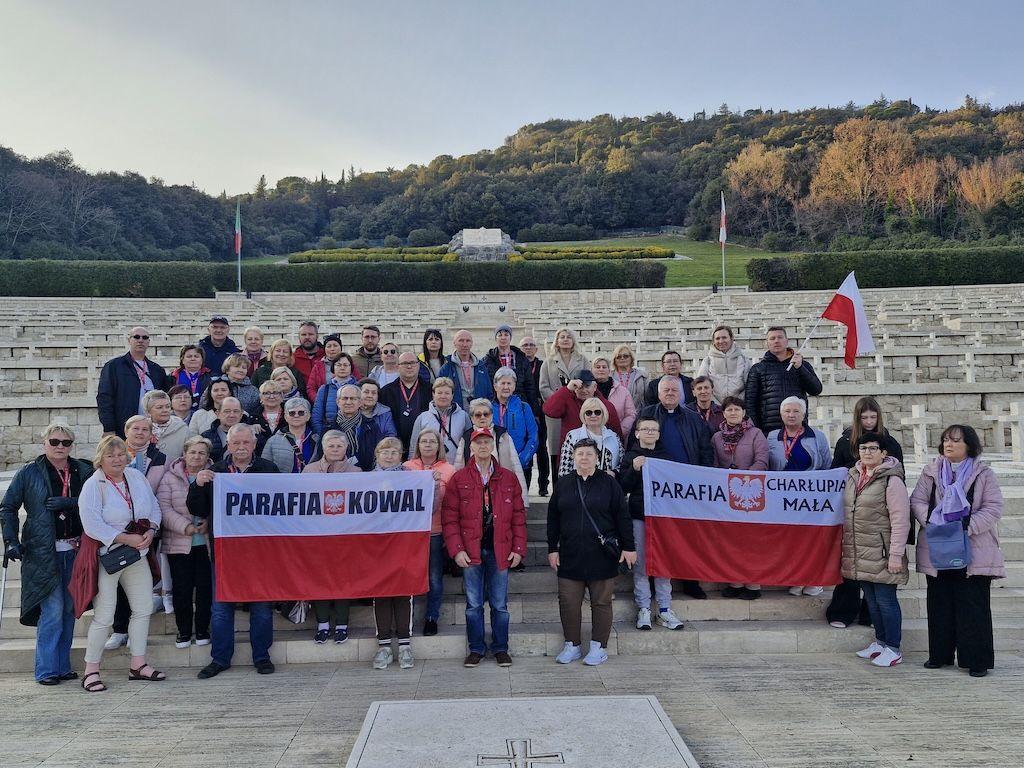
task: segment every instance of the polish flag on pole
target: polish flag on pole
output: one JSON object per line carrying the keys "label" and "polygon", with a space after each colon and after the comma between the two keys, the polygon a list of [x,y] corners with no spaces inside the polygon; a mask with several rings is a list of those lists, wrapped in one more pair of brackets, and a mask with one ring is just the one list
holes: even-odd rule
{"label": "polish flag on pole", "polygon": [[727,240],[727,233],[726,210],[724,195],[724,190],[721,194],[721,208],[720,223],[719,242],[724,245]]}
{"label": "polish flag on pole", "polygon": [[857,355],[875,352],[876,348],[873,339],[862,299],[855,277],[855,273],[851,272],[846,278],[820,317],[844,324],[847,328],[844,360],[849,369],[855,368],[855,359]]}

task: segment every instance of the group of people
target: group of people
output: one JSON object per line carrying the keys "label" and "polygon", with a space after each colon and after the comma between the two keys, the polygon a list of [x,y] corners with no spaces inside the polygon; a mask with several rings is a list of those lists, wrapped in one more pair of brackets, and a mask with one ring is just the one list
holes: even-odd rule
{"label": "group of people", "polygon": [[[314,321],[300,325],[295,346],[283,338],[266,345],[260,328],[246,328],[241,349],[230,337],[227,318],[213,316],[206,337],[181,349],[178,367],[169,373],[147,356],[151,337],[144,326],[130,329],[127,353],[106,363],[100,376],[96,406],[105,433],[90,463],[71,457],[76,437],[71,427],[57,422],[43,430],[41,455],[18,471],[0,506],[6,560],[22,560],[21,621],[38,627],[34,677],[43,686],[79,678],[69,659],[75,619],[92,605],[82,686],[88,693],[107,690],[99,672],[103,652],[127,644],[131,655],[129,679],[160,681],[167,677],[145,660],[150,616],[159,606],[176,617],[176,646],[211,645],[211,662],[198,673],[205,680],[231,667],[236,604],[215,600],[212,479],[217,472],[260,473],[431,471],[435,486],[423,635],[437,634],[446,572],[462,574],[466,601],[467,667],[477,667],[489,653],[500,666],[509,666],[509,573],[525,567],[530,482],[536,465],[538,494],[547,499],[548,564],[556,571],[559,608],[565,643],[557,662],[606,662],[615,584],[620,573],[632,573],[637,630],[682,629],[669,578],[650,578],[645,567],[644,466],[649,458],[730,469],[798,472],[847,467],[841,584],[835,588],[825,616],[834,627],[870,623],[876,640],[857,654],[880,667],[901,663],[901,618],[896,588],[908,581],[907,547],[916,540],[918,569],[927,575],[929,669],[955,662],[981,677],[994,665],[990,580],[1005,576],[997,531],[1002,501],[995,475],[982,461],[978,434],[968,425],[949,426],[911,494],[906,485],[901,446],[885,428],[882,410],[874,398],[862,397],[835,448],[808,421],[808,398],[822,393],[821,380],[779,326],[767,329],[765,355],[753,365],[727,325],[714,328],[708,352],[691,379],[676,350],[662,354],[660,376],[649,377],[626,344],[590,360],[579,351],[573,331],[559,328],[547,357],[529,335],[513,346],[511,326],[497,326],[492,349],[478,356],[470,331],[458,330],[446,355],[441,329],[426,329],[420,351],[402,350],[371,324],[362,328],[360,347],[347,353],[339,334],[322,335]],[[412,668],[413,595],[372,597],[378,645],[374,668],[398,665]],[[253,663],[260,674],[272,673],[273,604],[247,603]],[[347,642],[351,600],[314,600],[315,644]],[[749,600],[762,597],[759,583],[722,584],[723,598]],[[589,648],[582,647],[583,596],[589,595],[593,626]],[[699,582],[686,581],[681,591],[695,600],[708,597]],[[793,596],[822,594],[822,585],[790,585]],[[951,527],[960,529],[960,560],[951,555]],[[485,637],[484,605],[490,609],[491,636]]]}

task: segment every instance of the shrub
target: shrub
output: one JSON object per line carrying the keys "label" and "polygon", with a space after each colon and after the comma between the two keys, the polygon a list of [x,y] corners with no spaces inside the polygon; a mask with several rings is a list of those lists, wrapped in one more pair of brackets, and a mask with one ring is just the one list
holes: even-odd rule
{"label": "shrub", "polygon": [[666,248],[653,246],[641,248],[625,248],[620,246],[602,247],[588,247],[584,249],[570,249],[551,246],[517,246],[517,250],[526,260],[576,260],[599,259],[651,259],[672,258],[674,254],[673,250]]}
{"label": "shrub", "polygon": [[752,290],[760,291],[837,288],[850,271],[856,271],[859,286],[865,288],[941,285],[970,285],[992,283],[1014,283],[1024,281],[1024,246],[994,246],[966,248],[936,248],[909,250],[870,250],[798,254],[770,259],[752,259],[746,267]]}
{"label": "shrub", "polygon": [[436,227],[429,228],[417,228],[409,232],[407,240],[410,246],[418,247],[421,246],[433,246],[446,244],[450,241],[450,237],[442,230]]}
{"label": "shrub", "polygon": [[[643,287],[664,287],[666,265],[651,261],[600,260],[543,262],[455,263],[443,261],[439,263],[366,262],[362,263],[302,263],[287,265],[243,265],[243,288],[256,291],[332,291],[336,292],[522,290]],[[213,264],[194,262],[150,263],[100,261],[0,260],[0,295],[35,296],[92,296],[166,298],[211,298],[217,290],[235,290],[236,283],[235,265],[228,263]]]}
{"label": "shrub", "polygon": [[384,247],[392,248],[401,246],[401,239],[397,236],[393,234],[389,234],[384,238],[383,243]]}
{"label": "shrub", "polygon": [[593,227],[573,224],[535,224],[531,226],[519,229],[516,236],[517,240],[523,242],[552,241],[573,241],[594,239],[597,234]]}
{"label": "shrub", "polygon": [[288,258],[289,263],[294,264],[321,262],[360,262],[373,261],[422,262],[441,261],[443,255],[448,252],[446,247],[417,248],[402,248],[380,248],[360,250],[352,249],[335,249],[323,251],[314,250],[291,254]]}

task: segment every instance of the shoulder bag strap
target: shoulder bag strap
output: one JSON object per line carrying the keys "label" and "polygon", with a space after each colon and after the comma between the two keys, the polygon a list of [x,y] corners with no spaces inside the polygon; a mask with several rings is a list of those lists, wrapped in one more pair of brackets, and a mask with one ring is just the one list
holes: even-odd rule
{"label": "shoulder bag strap", "polygon": [[594,529],[600,540],[603,540],[605,536],[599,528],[593,518],[585,501],[582,484],[582,482],[577,476],[576,481],[576,487],[583,511],[593,529]]}

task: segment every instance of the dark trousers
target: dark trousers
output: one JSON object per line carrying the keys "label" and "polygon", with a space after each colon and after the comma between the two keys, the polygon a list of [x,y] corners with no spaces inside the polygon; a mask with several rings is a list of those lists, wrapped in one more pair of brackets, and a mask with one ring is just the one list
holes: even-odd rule
{"label": "dark trousers", "polygon": [[558,577],[557,581],[560,616],[565,639],[575,645],[581,645],[582,606],[585,589],[589,590],[592,616],[592,640],[600,643],[601,647],[607,647],[612,625],[612,600],[616,579],[585,581]]}
{"label": "dark trousers", "polygon": [[545,417],[537,417],[538,431],[538,449],[535,454],[534,459],[529,465],[523,468],[527,486],[531,484],[533,465],[535,461],[538,469],[538,484],[540,489],[548,489],[551,470],[551,459],[546,451],[547,430]]}
{"label": "dark trousers", "polygon": [[826,620],[830,622],[837,621],[849,626],[856,622],[865,626],[870,626],[872,622],[866,601],[862,599],[859,581],[845,579],[834,588],[832,599],[826,610]]}
{"label": "dark trousers", "polygon": [[389,644],[393,635],[393,626],[400,644],[409,644],[412,628],[412,595],[391,597],[373,598],[373,604],[377,638],[379,644]]}
{"label": "dark trousers", "polygon": [[209,637],[212,602],[212,576],[210,559],[206,545],[194,545],[188,554],[168,554],[168,561],[170,568],[172,584],[172,598],[178,635],[189,636],[193,634]]}
{"label": "dark trousers", "polygon": [[937,577],[927,576],[927,613],[929,660],[941,664],[952,664],[955,651],[959,667],[977,670],[993,669],[994,665],[994,645],[990,598],[991,577],[985,576],[966,577],[966,569],[940,571]]}
{"label": "dark trousers", "polygon": [[312,603],[316,620],[318,624],[329,624],[333,615],[335,627],[348,627],[349,620],[351,601],[346,599],[337,599],[333,600],[319,600]]}

